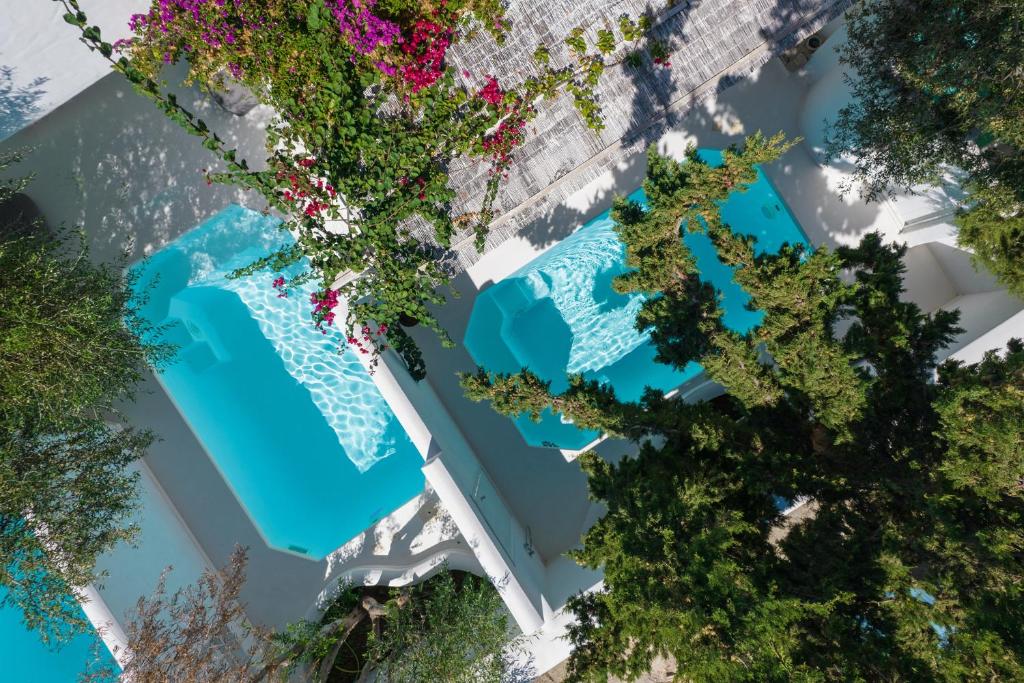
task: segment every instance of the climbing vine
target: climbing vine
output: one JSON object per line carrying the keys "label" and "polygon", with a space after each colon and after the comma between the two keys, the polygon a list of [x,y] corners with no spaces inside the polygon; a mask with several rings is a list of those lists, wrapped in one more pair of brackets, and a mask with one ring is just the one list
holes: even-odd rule
{"label": "climbing vine", "polygon": [[[458,71],[449,65],[448,52],[461,41],[490,39],[501,45],[512,29],[498,0],[155,0],[148,12],[131,17],[132,38],[107,44],[74,0],[55,0],[66,7],[65,21],[79,28],[87,45],[104,55],[144,95],[223,160],[225,168],[206,173],[209,181],[236,185],[259,193],[296,239],[235,273],[238,277],[266,270],[275,274],[275,288],[283,294],[309,280],[319,280],[320,291],[314,296],[313,322],[337,330],[341,344],[364,338],[359,332],[367,323],[384,333],[374,336],[371,353],[388,343],[400,353],[414,376],[422,377],[425,369],[419,350],[399,323],[417,321],[436,332],[447,346],[452,342],[427,307],[444,301],[439,289],[450,281],[445,254],[455,234],[472,230],[481,249],[494,213],[494,203],[541,102],[567,93],[591,130],[604,127],[595,89],[605,67],[626,59],[627,45],[642,40],[651,25],[651,17],[621,17],[617,25],[589,34],[579,27],[565,39],[567,57],[556,60],[548,46],[539,46],[532,56],[532,74],[515,83],[500,82],[493,74]],[[268,129],[266,161],[256,171],[199,118],[182,106],[160,80],[162,67],[184,60],[188,63],[187,81],[212,92],[241,84],[277,113]],[[487,184],[473,211],[459,212],[448,172],[452,163],[460,157],[487,166]],[[290,281],[281,281],[279,271],[302,260],[309,267]],[[334,325],[334,307],[349,301],[344,324]]]}

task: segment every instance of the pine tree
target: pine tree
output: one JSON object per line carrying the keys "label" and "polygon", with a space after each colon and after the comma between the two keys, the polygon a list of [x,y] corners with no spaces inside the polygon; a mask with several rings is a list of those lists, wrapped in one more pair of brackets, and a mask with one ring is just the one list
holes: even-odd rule
{"label": "pine tree", "polygon": [[[591,493],[608,511],[586,534],[575,560],[605,573],[604,590],[573,597],[571,680],[605,681],[609,674],[636,679],[660,655],[674,658],[679,681],[908,680],[1020,679],[1024,674],[1023,610],[1024,555],[1020,404],[1022,353],[1019,344],[975,367],[944,365],[936,382],[936,356],[958,331],[953,311],[924,315],[916,305],[901,300],[904,248],[884,244],[872,233],[855,248],[805,250],[785,245],[778,254],[757,254],[753,240],[735,235],[721,221],[716,202],[740,186],[714,182],[693,153],[681,165],[651,150],[646,190],[650,208],[619,202],[614,213],[634,271],[619,279],[617,287],[649,293],[637,326],[651,331],[661,360],[679,367],[695,359],[727,392],[714,402],[694,404],[651,390],[636,404],[617,401],[613,390],[575,377],[560,396],[527,371],[511,377],[481,372],[463,379],[469,395],[511,416],[552,406],[584,429],[598,429],[637,441],[637,453],[611,465],[592,453],[581,456]],[[765,312],[761,324],[744,335],[724,328],[712,283],[701,280],[680,231],[706,229],[724,263],[739,266],[734,278],[751,296],[750,307]],[[757,135],[726,156],[740,169],[775,157],[759,154],[766,140]],[[794,519],[782,519],[778,499],[808,501]],[[786,148],[780,139],[771,139],[776,152]],[[745,170],[736,182],[754,182]]]}

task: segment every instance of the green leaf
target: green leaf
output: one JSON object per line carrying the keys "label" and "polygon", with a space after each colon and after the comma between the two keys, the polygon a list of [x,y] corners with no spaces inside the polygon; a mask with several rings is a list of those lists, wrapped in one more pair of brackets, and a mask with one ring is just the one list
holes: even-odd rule
{"label": "green leaf", "polygon": [[320,4],[317,2],[313,2],[310,6],[306,19],[308,29],[312,32],[318,31],[321,27],[320,10]]}
{"label": "green leaf", "polygon": [[565,44],[575,53],[581,56],[586,53],[586,43],[584,37],[584,29],[581,27],[576,27],[564,41]]}
{"label": "green leaf", "polygon": [[541,65],[547,65],[550,61],[550,53],[547,47],[543,45],[538,45],[532,56],[536,62]]}

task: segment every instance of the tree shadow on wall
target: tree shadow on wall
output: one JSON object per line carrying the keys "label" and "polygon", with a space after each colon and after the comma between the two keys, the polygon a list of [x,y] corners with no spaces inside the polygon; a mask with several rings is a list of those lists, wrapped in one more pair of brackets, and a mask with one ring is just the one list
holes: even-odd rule
{"label": "tree shadow on wall", "polygon": [[33,121],[41,111],[39,102],[47,91],[42,87],[50,80],[45,77],[37,77],[24,85],[18,85],[15,79],[16,68],[4,64],[0,69],[0,140],[5,139]]}

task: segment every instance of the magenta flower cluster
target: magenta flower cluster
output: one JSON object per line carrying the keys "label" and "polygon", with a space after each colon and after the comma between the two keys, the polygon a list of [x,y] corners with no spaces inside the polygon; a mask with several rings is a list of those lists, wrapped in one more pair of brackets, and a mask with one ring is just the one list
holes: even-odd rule
{"label": "magenta flower cluster", "polygon": [[490,104],[496,106],[500,105],[503,101],[505,92],[501,89],[496,77],[492,75],[488,75],[486,84],[479,92],[479,96],[484,100]]}
{"label": "magenta flower cluster", "polygon": [[398,24],[376,16],[370,9],[376,4],[376,0],[327,0],[329,8],[337,21],[341,32],[348,43],[360,54],[368,55],[381,45],[389,46],[400,40],[401,30]]}
{"label": "magenta flower cluster", "polygon": [[401,45],[402,51],[414,61],[403,66],[401,70],[402,77],[414,92],[430,86],[438,80],[443,73],[443,63],[447,49],[451,46],[452,33],[451,29],[426,20],[418,20],[414,26],[412,36]]}
{"label": "magenta flower cluster", "polygon": [[[239,38],[238,31],[243,28],[253,30],[261,28],[266,22],[265,17],[253,18],[244,16],[244,0],[159,0],[148,13],[133,15],[129,21],[129,27],[134,33],[139,34],[155,31],[177,40],[187,40],[196,37],[211,48],[217,49],[235,44]],[[228,64],[228,69],[236,79],[242,76],[240,65],[232,62]],[[163,55],[163,60],[168,64],[178,56],[169,48]],[[186,42],[180,48],[186,52],[192,51],[194,47]],[[131,43],[119,41],[118,48],[128,47]]]}
{"label": "magenta flower cluster", "polygon": [[339,296],[337,290],[328,288],[322,292],[313,292],[310,297],[310,303],[314,305],[312,316],[316,327],[325,335],[326,331],[323,326],[325,322],[328,326],[332,326],[336,316],[334,310],[339,303]]}
{"label": "magenta flower cluster", "polygon": [[[351,346],[357,349],[360,353],[369,355],[374,348],[379,352],[388,349],[385,339],[388,329],[387,324],[380,324],[375,333],[369,325],[364,325],[360,331],[361,339],[353,333],[347,337],[347,343]],[[373,338],[375,334],[377,338],[375,342]],[[374,367],[376,364],[376,357],[374,360]]]}

